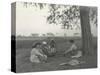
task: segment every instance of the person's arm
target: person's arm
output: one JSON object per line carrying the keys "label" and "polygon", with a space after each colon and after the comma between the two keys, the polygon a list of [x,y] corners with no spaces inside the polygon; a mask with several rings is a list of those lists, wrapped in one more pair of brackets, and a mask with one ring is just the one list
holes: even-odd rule
{"label": "person's arm", "polygon": [[33,55],[34,55],[35,51],[34,53],[34,49],[32,49],[30,54]]}
{"label": "person's arm", "polygon": [[68,54],[66,53],[70,52],[74,50],[77,50],[77,46],[76,45],[72,45],[67,51],[66,50],[64,54]]}
{"label": "person's arm", "polygon": [[66,51],[65,50],[65,54],[66,54],[71,51],[73,50],[69,49]]}
{"label": "person's arm", "polygon": [[37,50],[36,53],[37,57],[39,54],[39,56],[43,56],[44,55]]}

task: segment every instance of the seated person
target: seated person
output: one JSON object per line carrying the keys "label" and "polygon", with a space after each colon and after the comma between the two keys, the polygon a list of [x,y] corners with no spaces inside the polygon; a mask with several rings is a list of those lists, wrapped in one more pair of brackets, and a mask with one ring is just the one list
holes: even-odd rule
{"label": "seated person", "polygon": [[55,55],[56,51],[56,41],[55,43],[54,39],[51,39],[50,43],[49,44],[50,51],[49,51],[51,54],[51,56]]}
{"label": "seated person", "polygon": [[49,44],[45,41],[42,42],[42,49],[44,53],[48,56],[52,56],[55,55],[56,51],[55,44],[54,40],[51,40]]}
{"label": "seated person", "polygon": [[69,41],[71,45],[69,49],[65,51],[64,56],[70,54],[71,57],[74,58],[78,58],[82,56],[82,52],[79,50],[78,49],[74,41],[75,40],[71,40]]}
{"label": "seated person", "polygon": [[56,46],[56,41],[55,43],[54,39],[51,39],[50,43],[49,43],[51,48],[55,48]]}
{"label": "seated person", "polygon": [[47,59],[47,57],[43,52],[41,48],[41,43],[36,43],[32,48],[30,59],[31,62],[35,63],[39,63],[43,62],[44,63]]}
{"label": "seated person", "polygon": [[44,53],[44,54],[48,55],[48,51],[49,47],[46,41],[43,41],[42,44],[42,49]]}

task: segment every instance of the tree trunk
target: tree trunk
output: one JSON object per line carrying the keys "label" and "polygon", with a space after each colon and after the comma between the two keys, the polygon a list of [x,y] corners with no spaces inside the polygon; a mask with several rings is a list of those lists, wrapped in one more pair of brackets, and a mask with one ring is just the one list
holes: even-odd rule
{"label": "tree trunk", "polygon": [[90,11],[89,7],[82,7],[81,5],[80,10],[80,17],[81,25],[82,37],[82,41],[83,49],[82,47],[83,51],[83,55],[91,55],[93,51],[92,41],[92,37],[90,25],[89,14],[89,9]]}

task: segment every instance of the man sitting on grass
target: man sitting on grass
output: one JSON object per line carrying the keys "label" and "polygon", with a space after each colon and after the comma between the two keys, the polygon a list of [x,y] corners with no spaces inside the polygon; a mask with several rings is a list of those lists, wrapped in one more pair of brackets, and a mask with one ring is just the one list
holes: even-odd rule
{"label": "man sitting on grass", "polygon": [[51,39],[50,43],[49,44],[50,51],[49,52],[50,56],[54,56],[56,53],[56,41],[55,43],[54,39]]}
{"label": "man sitting on grass", "polygon": [[69,49],[65,51],[64,56],[65,56],[70,54],[71,58],[78,58],[82,56],[82,52],[78,49],[74,41],[75,40],[71,40],[69,41],[71,45]]}
{"label": "man sitting on grass", "polygon": [[49,42],[51,43],[48,43],[45,41],[42,42],[42,49],[44,53],[48,56],[54,56],[56,53],[56,49],[55,45],[56,45],[55,41],[53,39]]}

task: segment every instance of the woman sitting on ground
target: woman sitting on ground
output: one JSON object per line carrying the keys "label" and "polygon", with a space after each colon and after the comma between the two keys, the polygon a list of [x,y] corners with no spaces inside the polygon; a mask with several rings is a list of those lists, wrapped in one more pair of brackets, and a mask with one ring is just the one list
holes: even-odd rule
{"label": "woman sitting on ground", "polygon": [[82,51],[78,49],[74,41],[75,40],[71,40],[69,41],[71,45],[69,49],[65,51],[64,56],[70,54],[71,58],[78,58],[82,56]]}
{"label": "woman sitting on ground", "polygon": [[36,43],[32,48],[30,59],[31,62],[34,63],[42,63],[46,62],[47,58],[47,57],[43,52],[41,48],[41,43]]}

